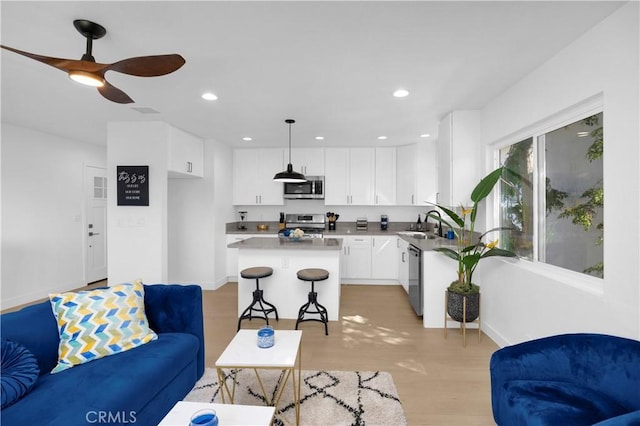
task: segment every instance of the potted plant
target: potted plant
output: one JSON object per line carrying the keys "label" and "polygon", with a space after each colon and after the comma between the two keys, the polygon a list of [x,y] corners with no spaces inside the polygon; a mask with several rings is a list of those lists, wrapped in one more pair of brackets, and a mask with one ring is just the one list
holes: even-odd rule
{"label": "potted plant", "polygon": [[[470,197],[473,204],[470,208],[461,207],[460,215],[446,207],[436,204],[450,219],[453,223],[445,219],[440,220],[453,231],[457,242],[457,249],[442,247],[433,249],[457,261],[457,279],[449,285],[447,311],[452,319],[461,322],[472,322],[479,316],[479,301],[480,287],[472,282],[473,274],[481,259],[493,256],[516,257],[515,253],[509,250],[497,248],[498,239],[485,244],[482,240],[485,235],[495,231],[512,228],[499,227],[493,228],[476,237],[474,233],[477,210],[479,203],[489,195],[496,184],[500,179],[504,169],[500,167],[489,174],[481,180],[473,190]],[[463,315],[463,306],[466,298],[466,315]],[[434,219],[439,220],[432,212],[431,215]]]}

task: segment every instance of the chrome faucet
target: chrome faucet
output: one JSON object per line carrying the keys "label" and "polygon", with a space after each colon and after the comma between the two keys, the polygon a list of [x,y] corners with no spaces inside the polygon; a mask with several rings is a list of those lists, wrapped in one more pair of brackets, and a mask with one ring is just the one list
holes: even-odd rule
{"label": "chrome faucet", "polygon": [[442,231],[442,221],[440,212],[436,210],[431,210],[426,213],[425,222],[425,228],[431,213],[437,214],[438,218],[439,216],[438,223],[438,236],[441,237],[443,236]]}

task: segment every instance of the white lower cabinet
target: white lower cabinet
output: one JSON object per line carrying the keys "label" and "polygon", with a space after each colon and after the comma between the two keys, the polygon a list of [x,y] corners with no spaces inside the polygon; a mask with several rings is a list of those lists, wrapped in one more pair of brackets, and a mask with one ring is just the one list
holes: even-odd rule
{"label": "white lower cabinet", "polygon": [[343,248],[341,261],[342,267],[342,276],[346,279],[367,279],[393,281],[398,280],[397,243],[397,238],[395,235],[391,236],[374,236],[365,235],[361,236],[347,236],[343,237]]}
{"label": "white lower cabinet", "polygon": [[371,278],[371,270],[372,236],[347,236],[343,238],[343,248],[341,261],[342,277],[346,279],[364,279]]}
{"label": "white lower cabinet", "polygon": [[407,252],[409,243],[402,239],[398,237],[397,240],[397,253],[398,275],[398,279],[400,283],[408,294],[409,270],[409,261]]}
{"label": "white lower cabinet", "polygon": [[372,278],[379,279],[385,279],[394,280],[398,279],[398,270],[397,253],[398,249],[397,244],[397,236],[393,235],[394,236],[372,236]]}

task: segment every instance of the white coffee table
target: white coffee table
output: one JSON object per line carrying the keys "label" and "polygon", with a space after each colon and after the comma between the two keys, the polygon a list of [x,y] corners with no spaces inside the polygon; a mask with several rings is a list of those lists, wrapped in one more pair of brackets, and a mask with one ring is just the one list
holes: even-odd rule
{"label": "white coffee table", "polygon": [[268,426],[272,423],[275,411],[275,407],[258,406],[236,405],[209,403],[179,401],[173,408],[162,420],[158,426],[184,426],[188,425],[191,417],[196,411],[207,408],[213,408],[218,416],[220,425],[229,426]]}
{"label": "white coffee table", "polygon": [[[231,404],[234,402],[235,390],[235,379],[231,391],[224,379],[224,369],[252,368],[255,373],[267,403],[277,408],[288,380],[292,377],[293,395],[295,407],[296,424],[299,425],[300,413],[300,404],[299,406],[301,375],[301,344],[302,330],[275,330],[274,339],[275,345],[269,348],[258,348],[257,343],[257,330],[247,329],[238,332],[215,363],[223,403],[225,403],[225,390]],[[273,400],[270,400],[264,389],[258,369],[276,369],[285,371],[284,378],[278,385]],[[297,378],[296,375],[296,359],[297,361]]]}

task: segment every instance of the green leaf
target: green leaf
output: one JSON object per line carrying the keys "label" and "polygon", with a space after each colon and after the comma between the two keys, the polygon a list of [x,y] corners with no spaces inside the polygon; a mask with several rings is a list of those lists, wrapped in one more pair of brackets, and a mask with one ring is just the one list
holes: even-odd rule
{"label": "green leaf", "polygon": [[482,234],[481,234],[479,238],[481,239],[488,234],[492,232],[499,231],[507,230],[512,231],[516,229],[513,227],[508,227],[502,226],[500,227],[496,227],[488,230]]}
{"label": "green leaf", "polygon": [[500,167],[489,174],[482,179],[473,190],[471,194],[471,199],[475,204],[487,197],[492,190],[495,185],[500,179],[503,171],[503,167]]}
{"label": "green leaf", "polygon": [[449,257],[457,261],[459,260],[459,256],[457,252],[453,250],[448,248],[441,247],[439,248],[434,248],[433,251],[440,252]]}
{"label": "green leaf", "polygon": [[[460,227],[464,227],[464,220],[457,214],[453,211],[443,206],[437,205],[438,209],[439,208],[444,212]],[[451,228],[453,228],[448,223],[446,224]],[[432,217],[436,218],[438,217],[434,216]]]}
{"label": "green leaf", "polygon": [[498,248],[492,248],[484,253],[481,257],[482,258],[494,256],[514,257],[518,256],[515,253],[509,250],[502,249]]}
{"label": "green leaf", "polygon": [[462,259],[463,264],[468,268],[471,268],[478,263],[481,257],[479,253],[473,253],[475,254],[470,254],[466,256]]}

